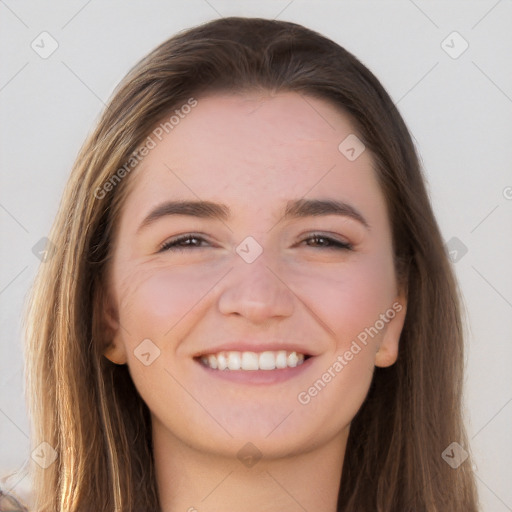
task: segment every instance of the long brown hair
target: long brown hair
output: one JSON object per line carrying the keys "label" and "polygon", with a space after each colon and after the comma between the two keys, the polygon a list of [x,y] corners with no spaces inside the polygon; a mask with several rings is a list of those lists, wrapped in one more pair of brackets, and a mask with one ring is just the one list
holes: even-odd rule
{"label": "long brown hair", "polygon": [[442,454],[453,441],[469,451],[461,410],[464,352],[459,292],[425,188],[425,182],[409,132],[392,100],[372,73],[350,53],[332,41],[295,23],[271,20],[233,17],[220,19],[183,31],[160,45],[132,69],[118,87],[96,127],[78,155],[49,238],[53,245],[36,278],[27,308],[25,353],[32,450],[45,441],[57,452],[57,459],[45,469],[33,463],[35,509],[44,512],[135,512],[160,510],[153,461],[149,410],[135,388],[126,365],[115,365],[102,355],[109,342],[102,331],[100,306],[112,247],[111,242],[130,177],[131,166],[151,131],[177,108],[209,91],[238,92],[255,88],[272,92],[289,91],[325,99],[350,117],[359,137],[373,156],[379,182],[386,199],[393,232],[393,245],[398,276],[408,292],[407,314],[400,340],[398,361],[389,368],[376,368],[368,396],[351,424],[339,494],[338,511],[419,512],[473,512],[478,511],[475,484],[469,457],[456,470],[445,461]]}

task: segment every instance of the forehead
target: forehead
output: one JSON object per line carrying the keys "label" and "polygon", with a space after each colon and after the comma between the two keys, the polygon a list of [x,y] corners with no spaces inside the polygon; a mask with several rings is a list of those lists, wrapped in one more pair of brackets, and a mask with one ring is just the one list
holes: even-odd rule
{"label": "forehead", "polygon": [[197,99],[197,105],[170,128],[149,134],[155,144],[133,173],[128,200],[135,210],[144,207],[141,203],[177,198],[222,200],[240,208],[240,213],[249,213],[251,205],[261,211],[273,208],[272,203],[309,196],[364,198],[364,193],[374,193],[378,189],[369,152],[365,150],[355,161],[350,161],[339,149],[340,142],[356,134],[349,117],[326,100],[291,92],[274,94],[253,92],[240,94],[211,94]]}
{"label": "forehead", "polygon": [[[354,132],[348,117],[326,101],[292,92],[273,94],[254,93],[235,94],[214,94],[199,99],[198,104],[190,114],[172,131],[174,141],[168,140],[173,149],[175,163],[184,158],[189,163],[213,157],[220,160],[234,156],[243,162],[250,155],[252,163],[260,163],[266,167],[271,167],[274,160],[275,164],[284,157],[290,164],[295,161],[317,159],[315,152],[326,151],[332,155],[338,153],[339,137]],[[193,152],[186,151],[193,147],[199,151]]]}

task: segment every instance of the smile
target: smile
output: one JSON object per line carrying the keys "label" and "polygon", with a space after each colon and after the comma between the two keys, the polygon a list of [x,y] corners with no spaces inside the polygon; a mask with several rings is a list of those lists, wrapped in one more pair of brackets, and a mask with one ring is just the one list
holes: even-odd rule
{"label": "smile", "polygon": [[310,356],[294,351],[278,350],[280,351],[249,352],[251,351],[224,351],[214,354],[206,354],[198,358],[202,364],[214,370],[226,370],[235,371],[240,370],[245,371],[272,370],[289,368],[293,368],[302,364]]}

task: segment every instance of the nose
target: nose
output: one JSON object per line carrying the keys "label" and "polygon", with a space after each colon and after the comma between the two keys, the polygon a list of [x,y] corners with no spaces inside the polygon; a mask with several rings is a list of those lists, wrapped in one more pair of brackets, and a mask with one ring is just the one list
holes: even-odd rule
{"label": "nose", "polygon": [[295,298],[290,286],[269,263],[263,253],[258,259],[251,263],[246,262],[240,258],[235,263],[235,267],[228,275],[224,284],[224,288],[218,299],[218,307],[220,312],[225,315],[236,315],[244,317],[252,323],[262,323],[272,318],[290,316],[293,312]]}

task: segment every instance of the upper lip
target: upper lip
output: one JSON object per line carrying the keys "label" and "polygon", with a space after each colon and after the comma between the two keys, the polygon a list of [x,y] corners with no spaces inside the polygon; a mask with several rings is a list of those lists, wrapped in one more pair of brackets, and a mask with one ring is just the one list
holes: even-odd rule
{"label": "upper lip", "polygon": [[240,352],[255,352],[276,351],[285,350],[290,352],[294,351],[298,353],[310,356],[316,355],[303,343],[299,342],[260,342],[256,341],[252,342],[244,341],[232,341],[206,348],[194,354],[194,357],[198,357],[210,354],[215,354],[221,352],[237,351]]}

